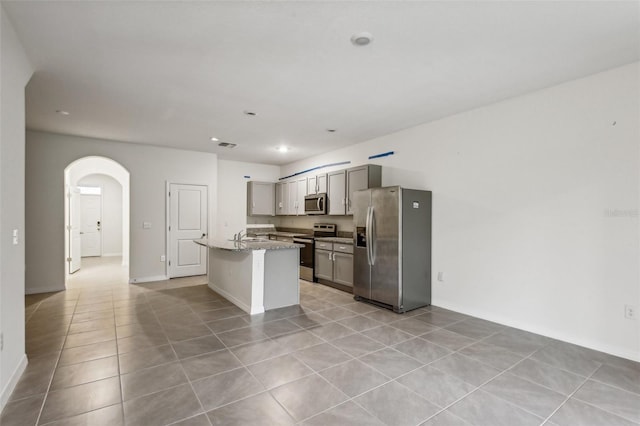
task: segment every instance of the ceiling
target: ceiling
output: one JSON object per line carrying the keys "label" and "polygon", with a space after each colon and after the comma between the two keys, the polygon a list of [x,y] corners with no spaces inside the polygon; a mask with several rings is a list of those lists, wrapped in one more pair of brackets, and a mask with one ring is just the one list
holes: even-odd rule
{"label": "ceiling", "polygon": [[[36,71],[27,88],[27,128],[45,131],[217,153],[220,158],[274,164],[284,164],[587,75],[640,60],[640,3],[636,1],[387,2],[379,1],[290,2],[114,1],[1,1]],[[375,38],[369,46],[357,47],[349,42],[352,34],[365,30]],[[209,140],[212,136],[238,145],[235,149],[221,148]],[[281,143],[292,148],[287,154],[275,151]],[[57,110],[69,111],[69,116],[58,114]]]}

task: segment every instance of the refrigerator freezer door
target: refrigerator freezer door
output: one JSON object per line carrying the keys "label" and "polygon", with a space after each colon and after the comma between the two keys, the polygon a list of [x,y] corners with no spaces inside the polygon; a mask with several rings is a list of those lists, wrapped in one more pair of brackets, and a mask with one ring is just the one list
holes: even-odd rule
{"label": "refrigerator freezer door", "polygon": [[369,239],[369,243],[372,247],[373,264],[371,268],[371,295],[370,299],[390,305],[397,309],[401,304],[401,294],[402,286],[400,279],[399,249],[400,245],[400,187],[387,187],[371,189],[372,222]]}
{"label": "refrigerator freezer door", "polygon": [[369,229],[367,229],[370,206],[371,195],[370,190],[355,191],[352,200],[354,227],[356,234],[356,239],[354,249],[353,295],[371,299],[371,274],[369,262]]}

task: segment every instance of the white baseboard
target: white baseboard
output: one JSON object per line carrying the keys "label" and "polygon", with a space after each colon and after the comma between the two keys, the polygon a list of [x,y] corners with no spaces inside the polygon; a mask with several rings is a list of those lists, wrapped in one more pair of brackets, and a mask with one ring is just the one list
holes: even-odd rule
{"label": "white baseboard", "polygon": [[63,291],[67,289],[65,287],[64,285],[61,287],[55,286],[47,287],[46,287],[25,288],[25,294],[29,295],[34,294],[46,293]]}
{"label": "white baseboard", "polygon": [[526,331],[580,346],[612,355],[635,361],[640,362],[640,354],[625,348],[613,347],[602,343],[589,340],[580,339],[557,330],[542,328],[534,324],[518,322],[492,313],[471,309],[441,301],[433,300],[433,305],[475,317],[507,326],[517,328]]}
{"label": "white baseboard", "polygon": [[158,281],[164,281],[169,279],[169,277],[165,275],[159,275],[157,276],[141,277],[135,278],[131,278],[129,281],[130,284],[135,284],[151,282]]}
{"label": "white baseboard", "polygon": [[228,300],[244,311],[252,315],[257,314],[264,313],[264,307],[257,308],[252,313],[251,307],[246,304],[224,290],[214,284],[210,283],[207,285],[213,290],[223,296]]}
{"label": "white baseboard", "polygon": [[24,354],[20,362],[14,371],[9,380],[2,390],[2,392],[0,395],[0,412],[3,410],[11,395],[23,373],[27,367],[28,361],[26,354]]}
{"label": "white baseboard", "polygon": [[122,253],[106,253],[102,254],[102,257],[117,257],[122,256]]}

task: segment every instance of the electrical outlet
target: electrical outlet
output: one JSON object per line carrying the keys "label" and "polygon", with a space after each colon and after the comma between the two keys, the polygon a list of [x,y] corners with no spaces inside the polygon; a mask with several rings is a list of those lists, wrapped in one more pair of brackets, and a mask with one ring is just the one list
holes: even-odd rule
{"label": "electrical outlet", "polygon": [[438,272],[437,277],[438,281],[439,281],[443,282],[444,280],[444,272]]}
{"label": "electrical outlet", "polygon": [[160,261],[163,262],[167,261],[166,260],[166,256],[165,255],[161,255],[160,257]]}
{"label": "electrical outlet", "polygon": [[635,306],[631,305],[625,305],[625,318],[630,319],[636,319],[636,310]]}

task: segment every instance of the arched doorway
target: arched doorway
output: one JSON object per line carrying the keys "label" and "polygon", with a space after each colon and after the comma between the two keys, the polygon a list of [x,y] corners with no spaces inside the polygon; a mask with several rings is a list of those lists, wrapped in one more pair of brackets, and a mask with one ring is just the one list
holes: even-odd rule
{"label": "arched doorway", "polygon": [[[87,211],[98,210],[99,215],[103,213],[102,201],[91,208],[83,208],[83,202],[86,203],[86,199],[97,196],[102,200],[103,182],[112,182],[120,187],[121,199],[113,201],[118,203],[118,207],[121,209],[120,234],[115,236],[120,246],[120,253],[115,252],[112,244],[108,254],[116,256],[120,255],[122,260],[116,264],[111,261],[101,263],[103,268],[112,264],[127,275],[124,279],[128,280],[129,250],[129,232],[130,180],[129,172],[119,163],[109,158],[97,156],[89,156],[77,160],[68,165],[64,170],[65,189],[64,193],[65,217],[65,285],[72,276],[82,268],[82,241],[91,241],[95,246],[95,240],[86,240],[90,236],[82,234],[91,227],[98,236],[99,249],[94,253],[89,253],[85,250],[84,256],[102,256],[102,232],[108,224],[100,217],[92,219],[92,226],[82,225],[82,216]],[[108,225],[112,234],[117,220],[112,220]],[[94,259],[89,265],[97,265]]]}

